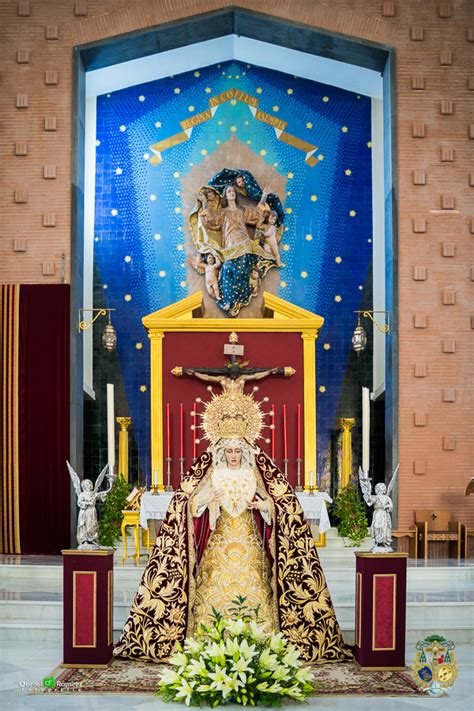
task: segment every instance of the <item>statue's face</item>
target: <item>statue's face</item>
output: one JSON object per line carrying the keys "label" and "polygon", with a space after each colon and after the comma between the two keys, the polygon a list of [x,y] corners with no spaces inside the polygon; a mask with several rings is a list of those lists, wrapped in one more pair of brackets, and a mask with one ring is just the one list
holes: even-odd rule
{"label": "statue's face", "polygon": [[85,491],[89,492],[93,490],[93,485],[91,481],[87,479],[85,481],[84,479],[81,485],[82,490]]}
{"label": "statue's face", "polygon": [[277,219],[277,215],[274,211],[270,212],[268,219],[268,223],[271,225],[273,225],[275,224]]}
{"label": "statue's face", "polygon": [[214,256],[212,254],[208,254],[207,258],[207,262],[210,266],[211,265],[215,264],[216,261]]}
{"label": "statue's face", "polygon": [[228,467],[233,470],[239,469],[241,464],[242,454],[242,449],[238,446],[230,446],[225,449],[225,455]]}
{"label": "statue's face", "polygon": [[375,493],[378,494],[385,494],[386,492],[386,487],[384,483],[378,483],[375,487]]}
{"label": "statue's face", "polygon": [[238,175],[235,182],[238,188],[243,188],[245,187],[245,183],[244,179],[242,175]]}
{"label": "statue's face", "polygon": [[236,196],[236,193],[234,187],[231,185],[230,185],[226,188],[225,195],[228,200],[235,200]]}

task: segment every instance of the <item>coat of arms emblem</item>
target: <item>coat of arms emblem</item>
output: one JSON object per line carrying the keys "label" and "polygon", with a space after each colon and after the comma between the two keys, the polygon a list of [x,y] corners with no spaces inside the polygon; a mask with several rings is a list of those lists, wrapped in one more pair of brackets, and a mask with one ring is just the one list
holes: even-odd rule
{"label": "coat of arms emblem", "polygon": [[412,674],[417,684],[431,696],[441,696],[446,695],[448,690],[452,687],[458,674],[458,669],[456,657],[454,650],[455,646],[454,642],[446,640],[443,636],[432,635],[416,643],[417,652],[412,667]]}

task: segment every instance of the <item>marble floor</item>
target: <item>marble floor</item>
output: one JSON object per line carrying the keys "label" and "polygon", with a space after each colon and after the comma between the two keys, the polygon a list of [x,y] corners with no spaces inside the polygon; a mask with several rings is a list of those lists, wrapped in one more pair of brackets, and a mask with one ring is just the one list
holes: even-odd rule
{"label": "marble floor", "polygon": [[[176,704],[168,704],[147,695],[68,695],[28,694],[28,686],[40,684],[62,660],[62,556],[0,556],[0,709],[19,711],[23,709],[69,709],[112,711],[120,709],[177,709],[185,707]],[[366,710],[401,711],[442,706],[449,711],[470,711],[474,706],[474,559],[466,560],[408,560],[408,614],[406,660],[410,666],[415,654],[415,642],[430,633],[439,631],[455,641],[460,674],[449,696],[439,701],[428,697],[409,698],[359,697],[315,697],[302,707],[308,711],[347,710],[350,702],[351,711]],[[330,587],[337,614],[345,634],[353,628],[354,587],[353,552],[327,549],[320,552],[321,561]],[[140,561],[139,568],[129,564],[122,567],[117,556],[114,576],[115,636],[121,629],[146,561]],[[225,706],[233,710],[241,707]],[[299,708],[293,704],[287,709]]]}
{"label": "marble floor", "polygon": [[[61,643],[42,642],[38,643],[9,641],[0,643],[0,709],[8,709],[12,711],[33,710],[82,711],[100,709],[100,711],[117,711],[125,709],[177,709],[185,707],[174,703],[168,704],[145,695],[68,695],[28,694],[28,686],[40,681],[54,669],[61,657]],[[448,697],[439,700],[431,698],[414,698],[353,697],[349,698],[315,697],[301,708],[310,711],[347,711],[349,702],[352,710],[362,710],[371,711],[383,707],[383,711],[414,711],[442,706],[449,711],[470,711],[474,706],[474,645],[458,645],[456,651],[460,672],[459,676]],[[411,660],[414,655],[414,645],[407,645],[406,659]],[[234,711],[243,707],[232,705],[224,708]],[[297,709],[298,705],[291,704],[288,709]]]}

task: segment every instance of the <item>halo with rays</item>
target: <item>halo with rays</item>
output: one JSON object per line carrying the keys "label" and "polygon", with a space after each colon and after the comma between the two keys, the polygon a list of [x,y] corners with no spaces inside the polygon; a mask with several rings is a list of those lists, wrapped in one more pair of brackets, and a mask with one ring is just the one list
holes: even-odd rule
{"label": "halo with rays", "polygon": [[[263,403],[268,402],[268,396],[259,402],[254,399],[253,394],[223,392],[217,396],[210,385],[208,389],[212,394],[212,399],[204,404],[204,409],[202,413],[192,412],[190,415],[199,417],[202,423],[195,428],[203,431],[203,438],[209,440],[212,445],[216,444],[220,439],[243,438],[253,445],[259,439],[266,439],[261,435],[263,428],[272,428],[274,425],[265,425],[264,421],[266,416],[274,413],[265,413],[262,408]],[[195,403],[203,402],[199,397]],[[253,391],[257,391],[258,387],[254,386]]]}

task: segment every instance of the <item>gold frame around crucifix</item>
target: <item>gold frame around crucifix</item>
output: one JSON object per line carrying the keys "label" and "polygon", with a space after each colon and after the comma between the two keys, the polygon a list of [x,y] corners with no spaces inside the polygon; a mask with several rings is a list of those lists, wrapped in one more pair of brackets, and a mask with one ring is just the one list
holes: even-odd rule
{"label": "gold frame around crucifix", "polygon": [[324,322],[324,318],[288,302],[268,292],[263,293],[265,318],[202,318],[202,292],[197,292],[173,304],[144,317],[141,321],[147,330],[150,341],[150,366],[151,380],[150,384],[151,412],[151,456],[152,486],[160,491],[164,491],[163,448],[163,402],[162,341],[166,332],[218,332],[229,333],[233,331],[261,333],[270,332],[300,332],[303,342],[304,384],[304,483],[306,489],[309,483],[309,471],[316,471],[316,362],[315,341]]}

